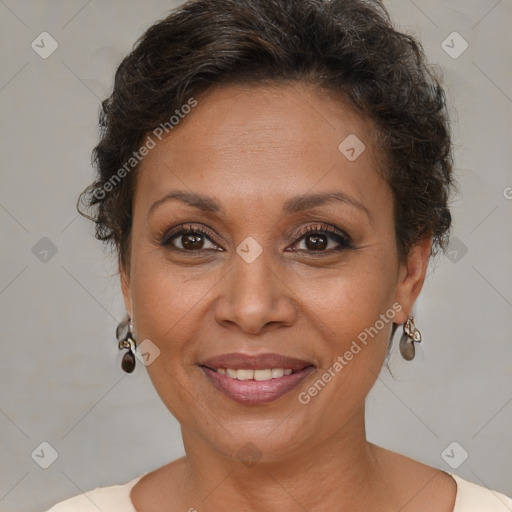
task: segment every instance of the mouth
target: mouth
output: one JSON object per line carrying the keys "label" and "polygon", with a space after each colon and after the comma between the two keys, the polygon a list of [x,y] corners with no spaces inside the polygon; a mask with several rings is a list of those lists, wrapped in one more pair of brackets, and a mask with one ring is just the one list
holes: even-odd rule
{"label": "mouth", "polygon": [[242,354],[226,354],[208,360],[198,365],[213,387],[235,402],[246,405],[254,405],[263,404],[275,401],[295,388],[314,370],[315,366],[307,361],[274,354],[265,354],[257,356],[250,356]]}
{"label": "mouth", "polygon": [[228,378],[235,379],[242,381],[252,380],[259,381],[266,381],[282,377],[285,375],[290,375],[298,372],[289,368],[256,369],[242,369],[220,368],[208,368],[222,375],[226,375]]}

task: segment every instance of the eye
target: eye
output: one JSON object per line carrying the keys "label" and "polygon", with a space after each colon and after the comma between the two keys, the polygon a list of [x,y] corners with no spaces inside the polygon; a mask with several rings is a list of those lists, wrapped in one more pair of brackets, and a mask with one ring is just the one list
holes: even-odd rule
{"label": "eye", "polygon": [[[166,234],[161,242],[161,245],[172,250],[191,252],[205,250],[219,250],[219,246],[212,242],[213,235],[205,228],[198,226],[178,226]],[[210,247],[205,247],[208,243],[210,244]]]}
{"label": "eye", "polygon": [[[318,224],[309,226],[295,237],[295,245],[305,243],[305,248],[292,248],[293,252],[302,251],[329,254],[336,251],[353,248],[350,237],[340,230],[333,226],[326,224]],[[186,226],[182,225],[177,227],[166,233],[160,243],[160,245],[171,250],[191,253],[205,251],[222,251],[218,244],[211,240],[216,237],[206,228],[199,226],[188,225]]]}
{"label": "eye", "polygon": [[[305,249],[298,249],[302,251],[322,253],[331,253],[335,251],[339,251],[352,248],[352,243],[350,237],[340,230],[333,226],[326,224],[319,224],[309,226],[298,235],[296,239],[296,243],[304,243]],[[292,250],[297,251],[297,248]]]}

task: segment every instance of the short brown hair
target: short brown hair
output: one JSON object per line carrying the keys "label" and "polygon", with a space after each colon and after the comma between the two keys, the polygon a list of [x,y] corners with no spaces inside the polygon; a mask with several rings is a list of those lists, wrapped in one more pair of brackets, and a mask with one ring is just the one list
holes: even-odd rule
{"label": "short brown hair", "polygon": [[[308,82],[340,92],[354,109],[372,121],[379,135],[379,145],[387,156],[385,176],[394,194],[395,229],[399,258],[404,259],[412,246],[425,236],[433,236],[432,255],[446,246],[451,219],[448,203],[450,189],[453,185],[451,139],[444,92],[439,79],[427,63],[420,43],[410,36],[395,30],[381,2],[368,0],[190,0],[151,26],[139,39],[118,67],[112,95],[103,101],[100,116],[101,139],[93,151],[93,162],[98,172],[96,180],[81,193],[77,206],[81,214],[96,222],[96,238],[114,244],[124,267],[128,269],[133,200],[136,172],[129,172],[109,193],[99,193],[139,147],[145,134],[163,123],[192,96],[218,84],[243,84]],[[80,211],[80,201],[96,210],[92,217]]]}

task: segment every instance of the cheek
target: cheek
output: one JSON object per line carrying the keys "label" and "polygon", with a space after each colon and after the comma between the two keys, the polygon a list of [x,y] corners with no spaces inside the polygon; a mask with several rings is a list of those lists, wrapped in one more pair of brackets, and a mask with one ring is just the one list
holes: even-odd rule
{"label": "cheek", "polygon": [[[300,390],[301,403],[309,403],[319,410],[327,408],[331,411],[329,422],[334,429],[346,415],[348,411],[352,411],[362,403],[372,388],[381,370],[386,356],[393,319],[396,313],[392,306],[393,302],[393,282],[386,273],[374,271],[380,267],[374,266],[372,272],[363,273],[347,272],[335,279],[321,281],[308,296],[308,314],[315,327],[312,335],[316,337],[313,350],[322,362],[315,381]],[[305,289],[301,294],[307,297]]]}
{"label": "cheek", "polygon": [[334,334],[345,340],[356,336],[364,329],[374,324],[381,314],[386,312],[391,306],[395,293],[394,270],[390,262],[368,253],[364,255],[354,255],[351,263],[322,276],[319,272],[315,278],[300,280],[301,288],[294,289],[297,296],[304,298],[304,307],[319,317]]}
{"label": "cheek", "polygon": [[[336,277],[324,278],[311,287],[297,292],[299,296],[308,297],[307,310],[311,313],[310,318],[315,323],[317,331],[321,330],[320,343],[315,343],[317,355],[322,355],[323,364],[319,376],[330,383],[318,403],[326,403],[331,400],[335,403],[344,404],[337,409],[339,414],[354,407],[363,400],[370,390],[380,372],[386,356],[391,329],[396,312],[393,306],[395,288],[393,259],[384,260],[376,250],[374,254],[368,253],[357,262],[336,272]],[[312,396],[318,391],[311,389]],[[322,389],[321,383],[317,388]]]}
{"label": "cheek", "polygon": [[210,273],[204,273],[203,277],[185,280],[180,278],[180,273],[162,265],[151,267],[146,265],[140,279],[134,279],[134,314],[137,324],[139,336],[154,338],[156,343],[164,346],[169,343],[179,345],[180,340],[185,340],[190,337],[198,324],[197,316],[201,310],[203,303],[208,300],[208,291],[213,288],[215,281]]}
{"label": "cheek", "polygon": [[138,340],[150,339],[160,349],[160,355],[146,369],[154,387],[162,401],[180,422],[185,422],[188,416],[187,407],[191,402],[203,404],[202,399],[190,384],[191,370],[198,370],[187,363],[192,360],[190,340],[197,336],[197,332],[200,326],[201,319],[206,313],[203,305],[208,298],[207,291],[214,287],[215,281],[208,284],[210,280],[208,272],[201,278],[199,273],[192,279],[189,271],[172,268],[168,262],[157,261],[154,257],[134,259],[132,281],[133,309]]}
{"label": "cheek", "polygon": [[159,324],[159,330],[168,331],[190,310],[200,302],[205,293],[204,289],[211,273],[199,265],[181,266],[173,263],[166,258],[165,251],[159,247],[151,246],[145,239],[144,231],[140,229],[134,240],[138,240],[138,243],[133,245],[132,258],[132,294],[134,305],[134,315],[142,328],[148,325],[155,327]]}

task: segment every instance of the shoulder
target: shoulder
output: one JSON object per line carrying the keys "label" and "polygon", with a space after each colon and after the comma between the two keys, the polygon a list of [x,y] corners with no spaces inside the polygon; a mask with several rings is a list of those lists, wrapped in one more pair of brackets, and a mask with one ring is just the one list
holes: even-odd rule
{"label": "shoulder", "polygon": [[427,465],[403,455],[380,447],[376,445],[372,445],[374,453],[381,466],[387,470],[387,474],[397,482],[409,482],[401,499],[407,502],[407,494],[413,492],[417,502],[411,502],[411,510],[418,510],[420,501],[428,506],[424,510],[449,510],[453,512],[512,512],[512,499],[501,493],[466,480],[450,472],[433,467]]}
{"label": "shoulder", "polygon": [[56,504],[45,512],[98,512],[99,509],[103,512],[136,512],[130,497],[131,488],[145,475],[141,475],[127,483],[113,486],[96,488],[92,490],[72,497]]}
{"label": "shoulder", "polygon": [[457,483],[457,492],[455,506],[453,512],[512,512],[512,499],[503,494],[463,479],[455,474],[449,473]]}

